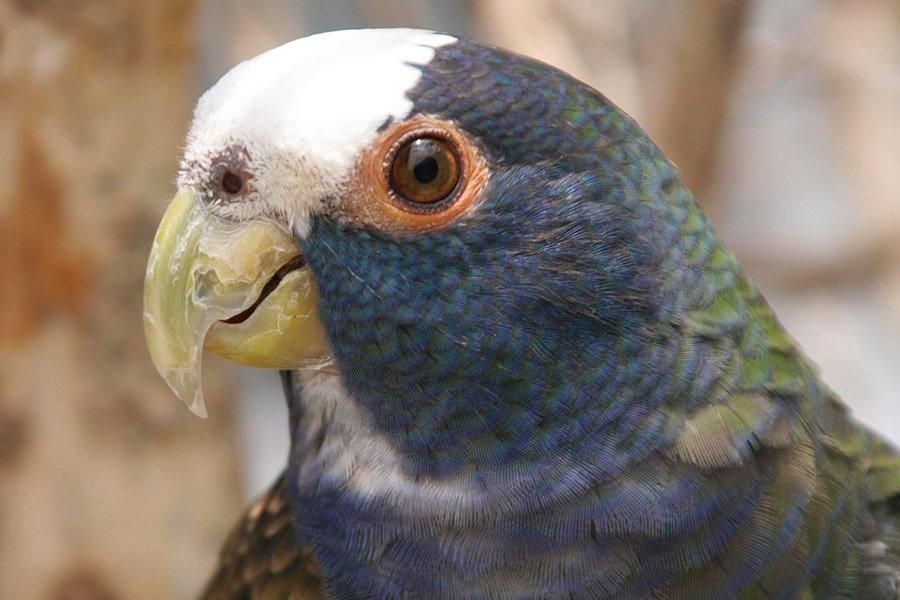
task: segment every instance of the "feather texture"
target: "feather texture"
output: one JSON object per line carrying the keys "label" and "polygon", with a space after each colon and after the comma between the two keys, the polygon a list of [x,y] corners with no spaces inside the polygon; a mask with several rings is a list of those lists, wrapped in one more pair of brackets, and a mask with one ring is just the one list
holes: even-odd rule
{"label": "feather texture", "polygon": [[282,476],[246,513],[230,534],[221,551],[218,567],[200,598],[204,600],[316,600],[324,597],[321,585],[321,577],[310,549],[302,547],[296,538],[293,525],[294,519]]}
{"label": "feather texture", "polygon": [[337,210],[316,212],[298,241],[316,279],[319,316],[333,352],[336,372],[326,384],[300,376],[288,393],[292,419],[292,451],[286,475],[232,534],[208,597],[265,598],[316,593],[335,598],[614,598],[618,600],[846,599],[898,600],[900,562],[900,455],[850,417],[784,329],[679,179],[677,172],[634,122],[598,93],[549,66],[462,39],[438,47],[407,95],[414,115],[436,115],[467,132],[484,155],[491,173],[477,209],[441,228],[414,233],[359,226]]}

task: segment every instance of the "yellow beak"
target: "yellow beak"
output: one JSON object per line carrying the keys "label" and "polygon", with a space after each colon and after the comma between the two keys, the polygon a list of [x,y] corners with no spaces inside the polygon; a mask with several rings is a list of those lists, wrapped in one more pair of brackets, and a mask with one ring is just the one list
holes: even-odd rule
{"label": "yellow beak", "polygon": [[144,287],[144,329],[153,363],[175,393],[199,416],[206,417],[201,384],[201,349],[204,345],[211,351],[240,364],[261,368],[290,369],[327,365],[330,361],[324,333],[317,317],[315,285],[310,270],[303,266],[302,256],[287,228],[272,221],[259,219],[237,224],[217,217],[199,203],[191,189],[179,190],[168,208],[156,233],[146,271]]}

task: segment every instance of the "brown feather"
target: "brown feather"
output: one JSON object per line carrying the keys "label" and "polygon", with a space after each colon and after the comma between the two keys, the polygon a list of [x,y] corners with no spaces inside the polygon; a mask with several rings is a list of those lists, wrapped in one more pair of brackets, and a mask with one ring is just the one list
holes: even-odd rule
{"label": "brown feather", "polygon": [[321,584],[321,577],[311,551],[297,544],[292,525],[291,510],[283,474],[275,483],[246,513],[229,535],[220,554],[220,564],[199,600],[318,600],[324,597]]}

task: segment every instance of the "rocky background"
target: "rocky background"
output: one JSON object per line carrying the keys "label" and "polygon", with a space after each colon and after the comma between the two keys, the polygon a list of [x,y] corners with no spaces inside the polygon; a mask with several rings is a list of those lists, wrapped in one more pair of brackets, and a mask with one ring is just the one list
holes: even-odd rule
{"label": "rocky background", "polygon": [[144,346],[140,315],[143,268],[156,224],[171,194],[180,145],[195,98],[235,62],[299,36],[328,29],[365,26],[409,26],[440,29],[489,41],[555,64],[589,82],[637,118],[676,163],[734,251],[829,382],[862,419],[900,444],[900,2],[885,0],[274,0],[246,3],[232,0],[0,0],[0,598],[63,600],[188,598],[196,593],[211,569],[218,546],[249,496],[260,492],[284,464],[287,436],[281,392],[273,374],[233,368],[211,357],[204,371],[210,419],[200,422],[178,403],[152,369]]}

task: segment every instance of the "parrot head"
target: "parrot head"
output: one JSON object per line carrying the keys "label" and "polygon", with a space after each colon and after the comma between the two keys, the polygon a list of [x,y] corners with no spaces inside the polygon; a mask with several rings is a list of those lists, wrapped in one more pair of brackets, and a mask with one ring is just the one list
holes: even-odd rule
{"label": "parrot head", "polygon": [[[480,466],[526,460],[564,448],[575,454],[581,441],[596,441],[604,424],[639,418],[651,402],[648,374],[673,335],[666,318],[686,302],[685,282],[702,293],[698,270],[687,267],[688,250],[713,252],[716,240],[671,166],[637,125],[597,92],[550,66],[491,47],[436,33],[407,30],[338,31],[298,40],[236,66],[202,97],[195,110],[178,181],[178,191],[159,228],[148,265],[145,289],[145,328],[154,363],[176,393],[198,413],[204,413],[199,370],[202,347],[242,364],[263,368],[336,372],[344,388],[378,430],[423,473],[442,474],[462,468],[476,457]],[[691,247],[683,246],[681,226],[692,228]],[[643,428],[651,437],[662,425]]]}

